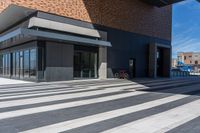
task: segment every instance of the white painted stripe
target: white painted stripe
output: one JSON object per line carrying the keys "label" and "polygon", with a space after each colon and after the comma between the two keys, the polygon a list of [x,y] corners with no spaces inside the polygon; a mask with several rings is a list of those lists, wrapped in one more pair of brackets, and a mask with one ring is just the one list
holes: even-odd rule
{"label": "white painted stripe", "polygon": [[156,100],[141,104],[133,106],[115,110],[89,116],[81,118],[63,122],[38,128],[37,128],[30,130],[25,131],[22,133],[30,133],[34,132],[41,133],[50,133],[61,132],[76,128],[99,122],[117,117],[143,110],[151,108],[167,103],[177,100],[187,97],[188,96],[182,95],[175,95],[173,96],[172,96]]}
{"label": "white painted stripe", "polygon": [[[77,89],[77,90],[73,88],[69,88],[58,90],[60,91],[53,92],[49,92],[45,91],[44,93],[40,93],[36,92],[38,93],[33,93],[33,95],[30,91],[30,93],[26,92],[28,93],[23,93],[20,95],[21,94],[16,95],[6,94],[2,95],[4,94],[1,95],[0,100],[11,98],[20,98],[34,96],[46,95],[51,94],[56,94],[70,92],[70,93],[73,92],[77,92],[87,90],[91,90],[91,91],[94,89],[99,89],[95,86],[92,87],[82,88]],[[112,85],[104,86],[102,87],[110,87],[111,89],[111,86],[114,87],[116,86],[116,88],[119,84],[115,84],[117,85]],[[121,84],[122,85],[129,85],[127,84]],[[133,88],[136,87],[138,86],[134,86],[133,84]],[[70,89],[74,89],[75,90],[70,90]],[[93,90],[95,91],[97,91],[97,90]],[[110,88],[106,88],[108,89]]]}
{"label": "white painted stripe", "polygon": [[21,87],[17,88],[19,87],[15,88],[8,88],[0,89],[0,93],[4,92],[8,92],[19,91],[17,92],[24,91],[32,90],[30,91],[35,90],[39,90],[50,89],[62,87],[68,88],[70,86],[66,85],[55,85],[41,86],[34,86],[34,85],[30,87]]}
{"label": "white painted stripe", "polygon": [[145,132],[152,133],[162,133],[167,131],[193,119],[200,116],[200,100],[196,100],[196,101],[186,104],[170,110],[142,119],[126,124],[112,129],[108,130],[102,133],[120,133],[124,132],[128,133],[132,133],[132,131],[134,131],[138,133],[147,133]]}
{"label": "white painted stripe", "polygon": [[127,86],[117,87],[113,87],[108,89],[103,90],[99,90],[88,92],[83,92],[72,94],[66,94],[53,96],[49,96],[36,98],[23,99],[11,101],[0,102],[0,108],[12,107],[15,106],[26,105],[39,103],[52,102],[52,101],[65,100],[75,98],[85,97],[98,95],[103,94],[105,94],[115,92],[119,92],[121,88],[122,89],[126,89],[133,88],[133,86],[131,85]]}
{"label": "white painted stripe", "polygon": [[137,85],[130,82],[120,82],[121,83],[119,84],[119,81],[118,83],[111,83],[113,84],[108,83],[104,82],[106,83],[99,83],[101,84],[97,83],[95,85],[95,83],[91,85],[92,84],[88,84],[74,85],[69,85],[65,84],[55,85],[34,86],[35,85],[28,87],[7,88],[0,89],[0,93],[3,92],[11,92],[16,91],[20,92],[21,91],[32,90],[30,91],[35,90],[39,90],[50,89],[62,87],[68,88],[74,86],[72,87],[79,88],[83,88],[88,87],[86,88],[90,87],[88,88],[93,87],[99,87],[103,86],[107,87],[117,85],[126,85],[130,84],[135,85]]}
{"label": "white painted stripe", "polygon": [[156,133],[164,133],[173,129],[188,122],[198,117],[196,116],[198,115],[193,115],[191,116],[190,116],[186,118],[182,118],[181,121],[176,122],[168,126],[167,126],[160,130],[155,132]]}
{"label": "white painted stripe", "polygon": [[[122,83],[118,84],[120,83],[116,84],[112,84],[104,85],[92,86],[85,88],[87,87],[82,88],[74,86],[73,88],[69,88],[65,87],[67,88],[63,88],[52,90],[53,89],[49,90],[41,90],[35,91],[31,92],[33,91],[27,92],[22,92],[20,91],[13,93],[8,94],[10,93],[7,94],[1,94],[1,98],[3,96],[11,95],[20,94],[32,94],[36,93],[49,92],[56,91],[69,90],[70,92],[70,89],[74,89],[74,91],[84,90],[92,89],[96,89],[100,87],[112,87],[117,86],[115,87],[119,86],[128,85],[132,85],[132,83],[126,83],[120,84]],[[139,85],[136,85],[137,88]],[[77,90],[76,89],[77,87]]]}
{"label": "white painted stripe", "polygon": [[91,99],[89,100],[83,100],[74,102],[64,103],[53,105],[44,106],[40,107],[25,109],[14,111],[7,112],[1,113],[0,114],[0,119],[3,119],[15,117],[26,115],[30,115],[31,114],[44,112],[56,110],[68,108],[73,107],[77,107],[79,106],[92,104],[97,103],[104,102],[112,100],[121,99],[119,98],[124,98],[132,96],[134,96],[147,93],[148,92],[129,92],[131,93],[122,94],[111,96],[104,97]]}

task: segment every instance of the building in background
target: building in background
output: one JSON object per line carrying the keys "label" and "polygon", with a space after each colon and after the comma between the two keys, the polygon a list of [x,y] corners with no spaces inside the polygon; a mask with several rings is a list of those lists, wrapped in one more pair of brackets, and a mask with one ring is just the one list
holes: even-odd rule
{"label": "building in background", "polygon": [[172,68],[176,68],[178,64],[178,59],[176,58],[172,58]]}
{"label": "building in background", "polygon": [[200,52],[179,52],[177,58],[179,66],[180,64],[185,65],[191,66],[192,67],[192,71],[196,72],[200,72]]}
{"label": "building in background", "polygon": [[0,5],[0,75],[4,77],[24,80],[45,81],[49,81],[68,80],[84,78],[99,78],[103,79],[113,77],[115,73],[121,70],[125,70],[129,73],[130,77],[169,77],[171,64],[171,39],[172,17],[172,4],[183,0],[105,0],[69,0],[64,2],[57,0],[41,0],[36,2],[31,0],[1,0]]}
{"label": "building in background", "polygon": [[178,61],[185,63],[183,64],[192,65],[200,65],[200,52],[179,52],[178,55]]}

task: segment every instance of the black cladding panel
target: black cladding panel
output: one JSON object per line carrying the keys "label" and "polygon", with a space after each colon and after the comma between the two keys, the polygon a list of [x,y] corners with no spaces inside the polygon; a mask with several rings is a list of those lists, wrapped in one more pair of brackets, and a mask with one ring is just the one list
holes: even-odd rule
{"label": "black cladding panel", "polygon": [[165,6],[179,2],[183,1],[185,0],[141,0],[147,3],[158,7],[162,7]]}

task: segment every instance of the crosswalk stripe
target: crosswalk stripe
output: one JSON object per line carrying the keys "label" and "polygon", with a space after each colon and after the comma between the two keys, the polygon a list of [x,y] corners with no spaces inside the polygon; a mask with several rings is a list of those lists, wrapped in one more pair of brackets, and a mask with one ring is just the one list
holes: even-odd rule
{"label": "crosswalk stripe", "polygon": [[[104,94],[114,92],[118,92],[124,89],[134,88],[134,86],[130,85],[129,86],[115,87],[109,88],[104,90],[100,90],[88,92],[84,92],[72,94],[66,94],[60,95],[50,96],[35,98],[23,99],[11,101],[0,102],[0,108],[3,108],[15,106],[26,105],[40,103],[50,102],[52,101],[65,100],[75,98],[77,98],[89,96],[94,96],[100,94]],[[184,89],[183,88],[182,93],[185,93],[196,90],[197,88],[194,87],[194,88],[187,90],[189,89]]]}
{"label": "crosswalk stripe", "polygon": [[[45,92],[47,91],[39,93],[38,92],[36,93],[31,94],[27,93],[24,94],[24,93],[20,95],[19,94],[17,95],[8,95],[10,94],[5,95],[1,95],[0,100],[6,99],[17,98],[21,98],[35,96],[46,95],[53,94],[57,95],[55,94],[66,93],[73,93],[78,92],[82,91],[81,92],[85,90],[86,91],[98,91],[95,89],[98,89],[98,87],[87,87],[89,88],[76,89],[78,90],[74,89],[70,90],[68,87],[68,89],[64,89],[57,91],[59,90],[55,90],[55,93],[54,91],[52,92]],[[118,85],[114,85],[110,86],[112,85],[109,86],[110,88],[112,87],[118,87]],[[136,86],[132,85],[132,89],[133,88]],[[123,86],[129,85],[130,84],[127,84]],[[106,88],[107,87],[103,86],[104,87]],[[121,84],[120,86],[122,86]],[[108,88],[107,86],[108,90],[109,88]]]}
{"label": "crosswalk stripe", "polygon": [[50,96],[35,98],[23,99],[11,101],[7,101],[3,102],[0,101],[0,108],[12,107],[15,106],[26,105],[40,103],[50,102],[52,101],[65,100],[75,98],[79,98],[85,96],[83,97],[94,96],[100,94],[105,94],[114,92],[118,92],[122,89],[127,88],[133,88],[133,86],[131,85],[128,86],[116,87],[109,88],[109,89],[93,91],[91,92],[84,92],[72,94],[66,94],[60,95]]}
{"label": "crosswalk stripe", "polygon": [[161,113],[151,116],[123,125],[103,132],[101,133],[123,133],[121,132],[131,133],[134,131],[138,133],[147,133],[145,132],[152,133],[162,133],[167,131],[180,125],[197,117],[200,116],[200,100],[195,100],[197,101],[191,102],[189,103]]}
{"label": "crosswalk stripe", "polygon": [[[66,85],[51,85],[49,86],[45,86],[33,87],[35,88],[31,87],[20,88],[10,89],[0,89],[0,94],[7,92],[8,93],[14,93],[14,92],[18,93],[26,91],[40,91],[48,89],[53,89],[57,90],[57,88],[59,89],[66,88],[64,89],[71,88],[72,88],[72,86]],[[91,86],[87,86],[88,90],[90,88],[105,87],[115,86],[122,85],[135,85],[137,84],[130,83],[124,82],[126,83],[122,83],[118,84],[120,83],[114,84],[107,84],[97,85],[99,84]],[[85,87],[77,86],[73,86],[78,89],[84,88]]]}
{"label": "crosswalk stripe", "polygon": [[52,85],[48,86],[37,86],[33,88],[34,87],[26,87],[16,88],[12,89],[12,88],[7,89],[9,88],[4,89],[0,89],[0,93],[9,92],[7,93],[19,92],[23,91],[27,91],[31,90],[29,91],[36,90],[34,91],[39,90],[53,89],[56,88],[68,88],[71,86],[63,85]]}
{"label": "crosswalk stripe", "polygon": [[157,100],[155,100],[141,104],[124,108],[106,112],[85,117],[76,119],[55,124],[29,130],[22,132],[23,133],[29,133],[33,132],[42,133],[50,133],[61,132],[76,128],[91,124],[102,121],[110,119],[124,115],[139,111],[155,107],[160,105],[178,100],[189,96],[183,95],[175,95],[173,96],[172,96],[164,98]]}
{"label": "crosswalk stripe", "polygon": [[94,98],[94,99],[78,101],[66,103],[64,103],[53,105],[39,107],[33,108],[25,109],[14,111],[7,112],[3,113],[0,113],[0,119],[5,119],[15,117],[26,115],[37,113],[45,112],[55,110],[67,108],[80,106],[84,105],[88,105],[90,104],[103,102],[113,100],[129,97],[143,94],[148,93],[146,92],[131,92],[129,93],[116,95],[112,96],[108,96],[99,98]]}
{"label": "crosswalk stripe", "polygon": [[[2,98],[2,96],[15,95],[21,95],[32,94],[46,92],[60,91],[64,91],[62,90],[67,91],[67,90],[70,91],[75,91],[73,92],[81,90],[86,90],[98,88],[109,87],[122,86],[131,85],[133,84],[127,83],[125,84],[118,84],[110,85],[110,84],[108,85],[94,86],[89,87],[85,88],[78,88],[76,89],[72,87],[71,88],[63,87],[59,88],[61,87],[55,88],[55,90],[46,90],[42,91],[44,90],[39,90],[34,92],[34,88],[32,91],[28,92],[20,92],[20,91],[18,92],[6,94],[0,94]],[[135,85],[136,87],[140,85]],[[73,90],[70,90],[71,89]]]}

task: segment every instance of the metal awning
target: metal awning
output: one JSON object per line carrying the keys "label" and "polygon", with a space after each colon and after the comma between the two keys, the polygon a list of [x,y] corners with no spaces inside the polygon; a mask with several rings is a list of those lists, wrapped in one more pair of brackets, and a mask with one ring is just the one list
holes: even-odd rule
{"label": "metal awning", "polygon": [[185,0],[141,0],[147,3],[158,7],[162,7],[165,6],[179,2],[183,1]]}
{"label": "metal awning", "polygon": [[36,37],[44,39],[48,39],[61,42],[67,42],[75,44],[93,45],[99,46],[103,46],[110,47],[112,46],[110,42],[106,41],[99,40],[95,39],[88,38],[76,36],[66,34],[58,33],[43,31],[36,30],[30,29],[20,28],[4,35],[0,36],[0,43],[16,37],[20,35],[23,35],[24,37],[28,36],[29,37]]}

